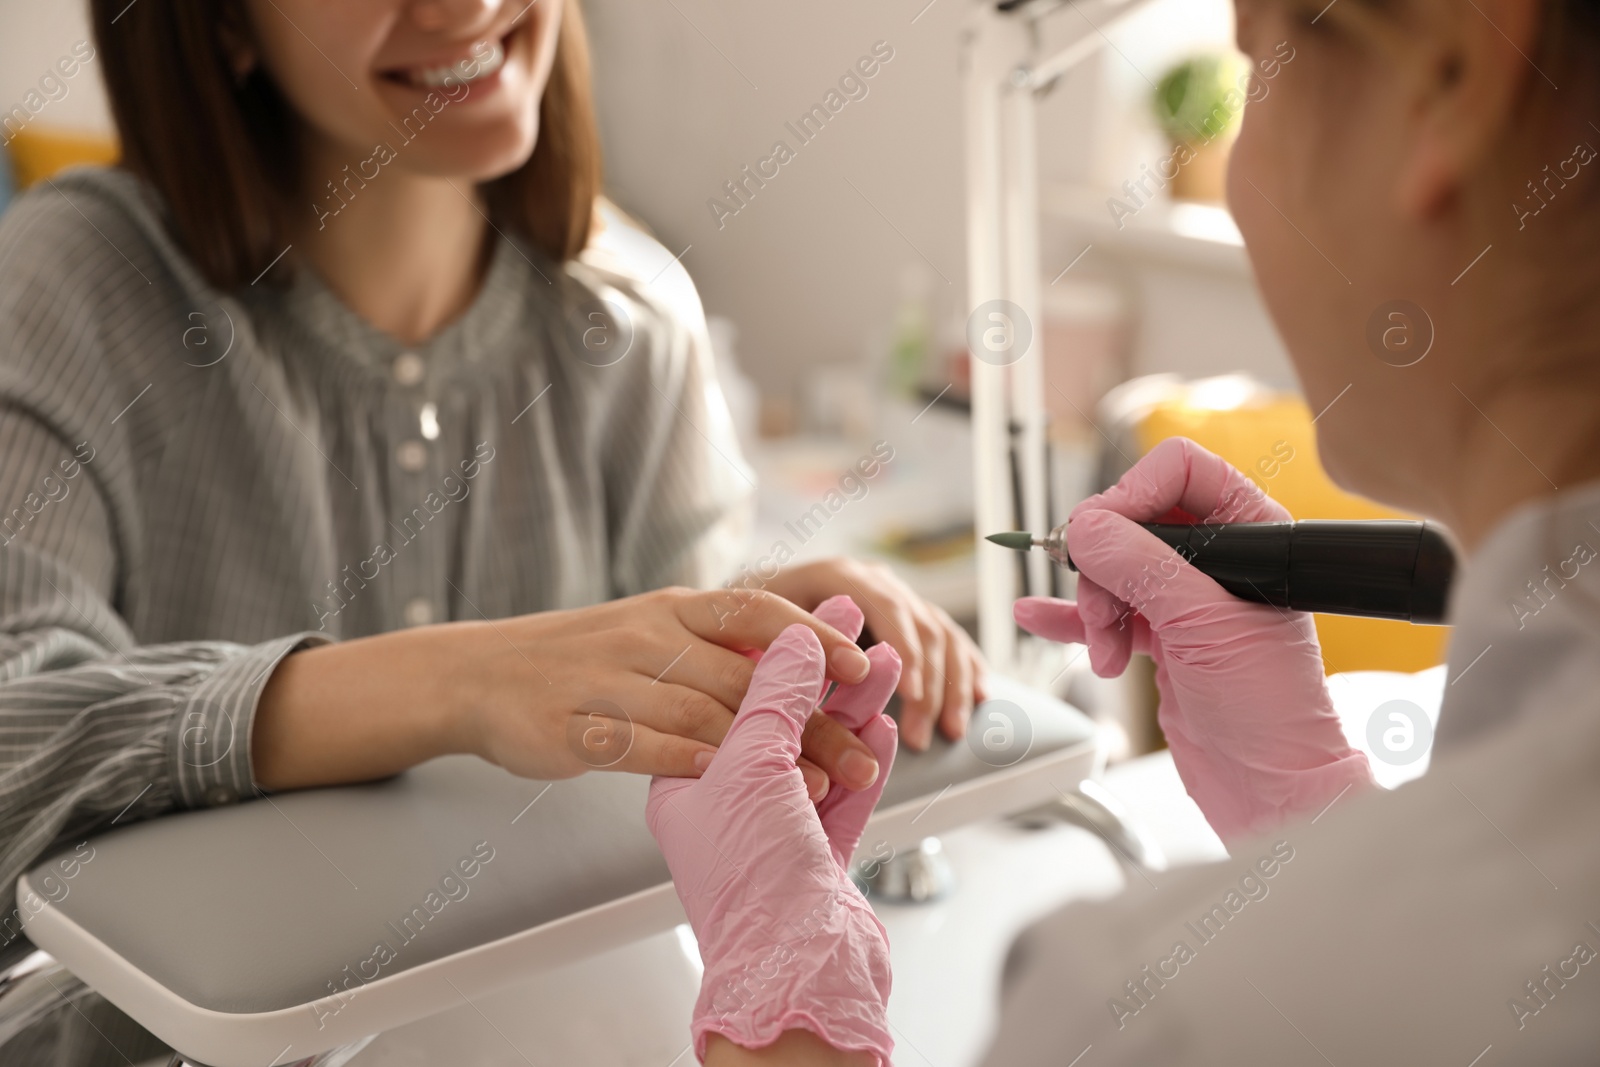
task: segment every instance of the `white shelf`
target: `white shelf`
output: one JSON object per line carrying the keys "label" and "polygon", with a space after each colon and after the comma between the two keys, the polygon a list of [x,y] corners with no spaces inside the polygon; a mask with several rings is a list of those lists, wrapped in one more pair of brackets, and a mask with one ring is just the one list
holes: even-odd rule
{"label": "white shelf", "polygon": [[1118,199],[1132,203],[1114,191],[1060,183],[1043,185],[1039,193],[1044,219],[1069,225],[1098,250],[1142,259],[1226,272],[1248,280],[1251,272],[1241,236],[1229,212],[1222,206],[1164,200],[1149,201],[1134,213],[1115,221],[1109,202]]}

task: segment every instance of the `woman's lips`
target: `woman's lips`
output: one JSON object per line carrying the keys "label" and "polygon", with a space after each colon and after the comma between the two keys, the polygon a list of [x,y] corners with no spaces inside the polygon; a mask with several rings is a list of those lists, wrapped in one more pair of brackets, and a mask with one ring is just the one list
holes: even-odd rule
{"label": "woman's lips", "polygon": [[455,84],[471,85],[491,79],[503,68],[512,42],[509,32],[504,38],[476,42],[469,50],[469,55],[453,63],[421,65],[392,69],[381,72],[381,77],[388,81],[416,89],[427,90],[442,88]]}

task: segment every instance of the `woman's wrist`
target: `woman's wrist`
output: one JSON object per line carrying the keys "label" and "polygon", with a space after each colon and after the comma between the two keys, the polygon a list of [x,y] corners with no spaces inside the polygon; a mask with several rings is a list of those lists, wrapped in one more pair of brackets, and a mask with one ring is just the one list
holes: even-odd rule
{"label": "woman's wrist", "polygon": [[299,651],[283,659],[263,688],[252,727],[252,769],[261,788],[277,790],[368,781],[389,776],[438,756],[470,750],[466,647],[473,641],[472,623],[450,623],[387,633]]}
{"label": "woman's wrist", "polygon": [[792,1067],[874,1067],[879,1060],[873,1053],[861,1051],[841,1051],[829,1045],[821,1038],[807,1029],[787,1030],[772,1044],[760,1049],[745,1049],[719,1034],[708,1035],[705,1060],[706,1067]]}

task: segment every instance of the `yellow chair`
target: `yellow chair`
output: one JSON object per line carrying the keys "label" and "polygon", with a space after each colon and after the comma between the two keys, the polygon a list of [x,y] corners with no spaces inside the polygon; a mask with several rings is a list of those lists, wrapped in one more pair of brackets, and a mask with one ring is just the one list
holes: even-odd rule
{"label": "yellow chair", "polygon": [[[1144,453],[1169,436],[1187,436],[1242,470],[1297,519],[1358,519],[1415,518],[1340,489],[1328,477],[1318,459],[1311,413],[1300,397],[1260,390],[1236,406],[1206,406],[1193,390],[1181,390],[1154,405],[1135,426],[1136,443]],[[1403,622],[1317,615],[1315,620],[1327,671],[1380,670],[1414,672],[1443,663],[1449,630],[1445,627],[1421,626]]]}
{"label": "yellow chair", "polygon": [[16,188],[20,191],[71,166],[90,164],[112,164],[120,157],[115,137],[56,130],[30,125],[16,132],[6,146],[13,169]]}

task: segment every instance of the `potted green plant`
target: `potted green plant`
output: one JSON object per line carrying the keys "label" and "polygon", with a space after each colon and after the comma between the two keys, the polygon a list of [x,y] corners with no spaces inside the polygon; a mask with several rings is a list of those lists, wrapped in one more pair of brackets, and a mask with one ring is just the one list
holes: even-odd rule
{"label": "potted green plant", "polygon": [[1158,83],[1151,101],[1156,120],[1173,145],[1173,154],[1162,169],[1171,175],[1171,193],[1175,199],[1222,201],[1224,194],[1228,150],[1236,133],[1246,98],[1248,69],[1236,56],[1215,54],[1196,55],[1170,68]]}

